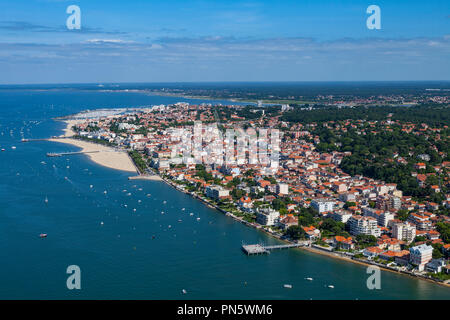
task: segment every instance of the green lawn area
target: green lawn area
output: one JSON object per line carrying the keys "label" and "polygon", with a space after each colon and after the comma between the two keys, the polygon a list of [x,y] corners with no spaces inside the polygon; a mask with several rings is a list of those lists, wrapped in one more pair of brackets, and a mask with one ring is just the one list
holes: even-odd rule
{"label": "green lawn area", "polygon": [[450,278],[450,274],[446,274],[442,272],[440,273],[436,273],[438,274],[432,273],[430,273],[426,274],[434,278],[445,281],[445,280],[449,280]]}

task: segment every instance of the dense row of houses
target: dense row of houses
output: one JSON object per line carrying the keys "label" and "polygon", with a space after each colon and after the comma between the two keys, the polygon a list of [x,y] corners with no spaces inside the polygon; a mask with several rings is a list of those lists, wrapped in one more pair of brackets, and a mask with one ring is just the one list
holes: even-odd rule
{"label": "dense row of houses", "polygon": [[[183,134],[194,133],[193,121],[200,120],[206,122],[215,120],[210,106],[191,106],[187,104],[178,104],[169,108],[161,106],[146,113],[106,117],[95,121],[95,127],[100,129],[96,132],[89,130],[92,120],[78,126],[81,135],[109,141],[125,147],[141,151],[155,169],[174,180],[188,185],[199,186],[206,196],[216,201],[232,200],[231,193],[236,188],[246,194],[235,201],[236,208],[254,216],[258,225],[284,230],[298,224],[299,208],[313,208],[321,220],[328,218],[344,223],[351,236],[347,237],[337,236],[332,239],[321,239],[320,230],[311,225],[302,227],[310,240],[321,240],[340,250],[354,250],[357,235],[375,236],[378,240],[378,245],[364,249],[364,255],[369,258],[378,257],[401,264],[410,263],[422,272],[430,262],[437,265],[430,255],[434,248],[422,242],[409,250],[402,249],[420,235],[433,243],[441,243],[446,254],[449,246],[444,244],[434,225],[439,221],[449,222],[447,217],[440,216],[435,213],[440,205],[450,207],[450,195],[440,204],[429,202],[420,203],[403,194],[396,185],[362,176],[349,176],[338,167],[341,161],[349,152],[320,153],[315,148],[320,139],[310,133],[309,128],[297,123],[288,129],[281,141],[279,158],[276,166],[246,161],[229,164],[219,163],[205,164],[204,169],[214,178],[214,183],[197,177],[196,162],[185,157],[186,146],[179,129],[184,128]],[[249,126],[265,125],[269,127],[284,126],[277,117],[248,121]],[[284,213],[274,209],[272,203],[278,199],[288,200]],[[415,166],[418,171],[426,168],[427,155],[423,154]],[[210,140],[214,129],[204,126],[200,132]],[[409,211],[408,220],[400,219],[397,214],[399,210]],[[225,129],[232,128],[236,124],[232,121],[222,125]],[[118,133],[110,131],[112,124],[118,124]],[[360,120],[345,125],[357,128]],[[229,185],[234,179],[238,179],[241,183]],[[450,164],[444,162],[437,171]],[[403,130],[414,130],[407,125]],[[139,133],[144,127],[147,134]],[[139,125],[134,124],[139,117]],[[418,180],[423,178],[417,173]],[[344,125],[340,130],[346,130]]]}

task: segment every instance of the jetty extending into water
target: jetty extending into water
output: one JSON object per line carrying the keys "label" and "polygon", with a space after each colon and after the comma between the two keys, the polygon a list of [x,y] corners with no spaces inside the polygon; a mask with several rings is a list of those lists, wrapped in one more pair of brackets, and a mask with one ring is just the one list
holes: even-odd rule
{"label": "jetty extending into water", "polygon": [[306,245],[303,243],[296,243],[294,244],[283,244],[279,245],[265,246],[261,244],[253,244],[247,245],[243,244],[242,246],[242,250],[248,255],[269,254],[271,250],[284,249],[299,247],[304,246]]}
{"label": "jetty extending into water", "polygon": [[97,153],[101,151],[79,151],[77,152],[72,152],[54,153],[47,153],[46,155],[49,157],[58,157],[71,155],[84,154],[93,153]]}
{"label": "jetty extending into water", "polygon": [[66,139],[70,137],[51,136],[51,138],[44,138],[28,139],[29,138],[25,139],[25,138],[20,141],[24,143],[26,142],[30,142],[43,141],[49,141],[51,139]]}

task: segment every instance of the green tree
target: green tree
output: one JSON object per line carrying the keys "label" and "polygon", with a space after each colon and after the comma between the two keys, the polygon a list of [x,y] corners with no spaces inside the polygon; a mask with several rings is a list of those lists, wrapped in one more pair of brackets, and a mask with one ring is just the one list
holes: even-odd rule
{"label": "green tree", "polygon": [[302,227],[298,226],[291,226],[287,229],[286,234],[287,236],[294,240],[305,239],[306,237],[306,233]]}

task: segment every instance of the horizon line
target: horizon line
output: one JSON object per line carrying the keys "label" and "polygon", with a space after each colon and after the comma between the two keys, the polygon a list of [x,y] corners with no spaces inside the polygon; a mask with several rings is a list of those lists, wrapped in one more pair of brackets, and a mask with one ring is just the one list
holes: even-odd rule
{"label": "horizon line", "polygon": [[166,81],[160,82],[152,81],[122,82],[64,82],[56,83],[52,82],[34,83],[0,83],[0,86],[27,86],[50,85],[91,85],[114,84],[215,84],[252,83],[256,84],[273,83],[283,84],[284,83],[356,83],[354,82],[363,83],[385,83],[400,82],[404,83],[427,82],[450,82],[450,79],[436,79],[432,80],[269,80],[253,81],[243,80],[221,81]]}

